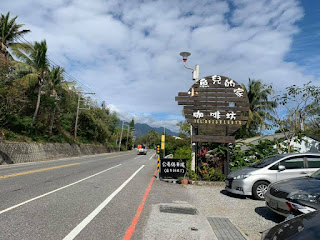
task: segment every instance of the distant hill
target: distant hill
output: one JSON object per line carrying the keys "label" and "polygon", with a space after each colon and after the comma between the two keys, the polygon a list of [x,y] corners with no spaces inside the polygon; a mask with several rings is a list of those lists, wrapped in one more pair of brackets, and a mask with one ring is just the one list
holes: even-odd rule
{"label": "distant hill", "polygon": [[[162,134],[164,130],[163,126],[158,128],[152,127],[146,124],[136,123],[135,124],[135,130],[134,134],[136,137],[140,137],[148,133],[152,130],[155,130],[157,133]],[[170,130],[165,128],[166,134],[176,136],[178,136],[178,133],[173,132]]]}
{"label": "distant hill", "polygon": [[[135,123],[134,129],[135,127],[134,136],[139,137],[140,137],[148,133],[152,130],[155,130],[157,133],[162,134],[164,129],[162,128],[164,127],[157,127],[159,128],[152,127],[147,124]],[[169,129],[165,129],[167,135],[178,136],[178,133],[173,132],[170,130]],[[121,124],[123,123],[120,123],[119,128],[121,128]],[[125,125],[127,125],[130,123],[126,123],[125,121]]]}

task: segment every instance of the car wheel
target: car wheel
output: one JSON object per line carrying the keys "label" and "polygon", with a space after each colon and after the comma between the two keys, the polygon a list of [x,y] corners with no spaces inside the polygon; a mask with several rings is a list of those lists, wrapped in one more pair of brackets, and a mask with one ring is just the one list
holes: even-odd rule
{"label": "car wheel", "polygon": [[260,181],[256,182],[253,186],[253,190],[252,193],[254,198],[258,200],[264,200],[264,196],[267,191],[269,183],[270,182],[264,181]]}

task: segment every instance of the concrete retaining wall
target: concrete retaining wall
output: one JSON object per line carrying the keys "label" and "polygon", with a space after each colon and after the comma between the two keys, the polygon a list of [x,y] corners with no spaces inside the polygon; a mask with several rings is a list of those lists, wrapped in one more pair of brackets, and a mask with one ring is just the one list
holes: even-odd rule
{"label": "concrete retaining wall", "polygon": [[29,143],[7,142],[2,142],[0,145],[0,164],[7,164],[29,162],[41,161],[69,157],[73,157],[77,156],[98,154],[110,152],[108,148],[104,146],[100,145],[84,145],[68,144],[50,143],[46,144],[36,143]]}

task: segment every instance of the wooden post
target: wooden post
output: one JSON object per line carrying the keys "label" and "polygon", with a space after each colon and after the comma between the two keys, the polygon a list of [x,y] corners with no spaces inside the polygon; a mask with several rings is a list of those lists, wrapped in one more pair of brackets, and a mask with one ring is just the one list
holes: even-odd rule
{"label": "wooden post", "polygon": [[[199,171],[198,167],[199,169],[198,154],[198,142],[196,142],[194,146],[195,155],[196,171],[196,172],[199,177]],[[195,135],[198,135],[199,134],[198,127],[197,127],[193,130],[195,130]]]}
{"label": "wooden post", "polygon": [[[226,177],[230,172],[230,156],[229,147],[229,143],[226,143],[227,148],[226,157],[225,163],[224,166],[224,173]],[[227,125],[226,128],[226,135],[228,138],[229,132],[229,125]]]}
{"label": "wooden post", "polygon": [[193,140],[192,142],[192,138],[195,133],[195,129],[191,124],[191,145],[192,149],[191,158],[191,170],[195,172],[196,172],[196,156],[195,158],[196,153],[195,155],[196,144]]}

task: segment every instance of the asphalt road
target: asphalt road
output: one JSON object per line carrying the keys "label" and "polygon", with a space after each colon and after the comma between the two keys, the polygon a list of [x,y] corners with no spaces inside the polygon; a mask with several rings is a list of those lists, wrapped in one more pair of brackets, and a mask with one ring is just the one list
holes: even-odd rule
{"label": "asphalt road", "polygon": [[142,239],[143,230],[149,216],[152,204],[164,202],[183,201],[189,200],[180,185],[165,183],[155,180],[142,210],[142,201],[145,196],[156,169],[156,158],[152,158],[154,151],[149,151],[147,155],[136,155],[135,151],[114,153],[41,162],[0,166],[0,239],[28,239],[32,240],[41,239],[64,239],[68,240],[73,239],[123,239],[130,225],[135,222],[134,217],[141,213],[139,220],[135,228],[131,226],[132,239]]}

